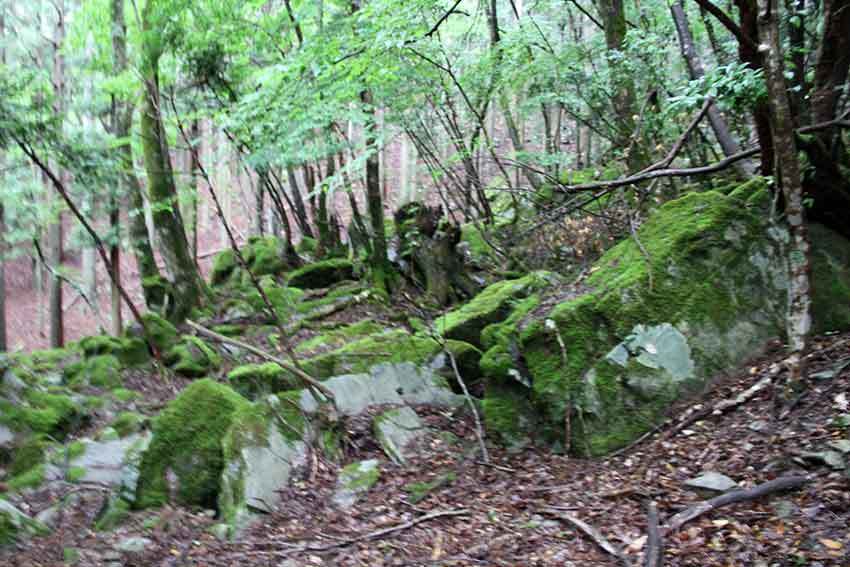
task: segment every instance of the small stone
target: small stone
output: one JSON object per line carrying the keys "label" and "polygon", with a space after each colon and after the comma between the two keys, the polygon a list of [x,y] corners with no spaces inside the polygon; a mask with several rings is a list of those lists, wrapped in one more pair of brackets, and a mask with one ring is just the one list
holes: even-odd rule
{"label": "small stone", "polygon": [[126,553],[140,553],[146,550],[149,546],[153,544],[153,541],[147,538],[141,537],[129,537],[121,540],[116,544],[115,548],[119,551]]}
{"label": "small stone", "polygon": [[738,488],[738,484],[730,478],[722,474],[713,471],[709,471],[698,477],[689,480],[684,483],[687,487],[701,490],[705,490],[715,492],[726,492]]}
{"label": "small stone", "polygon": [[827,445],[841,453],[845,454],[850,452],[850,440],[846,439],[839,439],[828,442]]}
{"label": "small stone", "polygon": [[213,536],[222,541],[226,541],[229,539],[230,529],[228,525],[224,523],[220,523],[214,525],[209,528],[209,531]]}
{"label": "small stone", "polygon": [[800,454],[801,459],[807,461],[821,463],[835,470],[841,470],[845,469],[844,458],[842,454],[836,451],[826,450],[828,451],[814,452],[807,452]]}
{"label": "small stone", "polygon": [[766,421],[762,420],[756,420],[750,423],[746,426],[752,431],[757,432],[762,432],[768,429],[770,424]]}
{"label": "small stone", "polygon": [[791,517],[796,511],[796,507],[793,502],[786,500],[780,500],[773,505],[774,510],[778,518],[785,519]]}

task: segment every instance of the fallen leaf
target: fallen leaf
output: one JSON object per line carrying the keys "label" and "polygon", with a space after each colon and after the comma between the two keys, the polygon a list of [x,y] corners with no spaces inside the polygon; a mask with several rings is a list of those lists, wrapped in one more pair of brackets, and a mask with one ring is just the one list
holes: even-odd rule
{"label": "fallen leaf", "polygon": [[819,541],[826,547],[833,550],[840,550],[844,546],[840,542],[833,540],[825,538],[820,538]]}

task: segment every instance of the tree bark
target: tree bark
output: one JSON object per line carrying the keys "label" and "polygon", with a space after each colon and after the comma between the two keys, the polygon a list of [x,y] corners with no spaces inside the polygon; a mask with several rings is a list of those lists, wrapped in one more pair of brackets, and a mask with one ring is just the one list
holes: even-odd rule
{"label": "tree bark", "polygon": [[798,389],[805,375],[805,354],[808,344],[808,336],[811,328],[809,267],[810,247],[803,205],[803,191],[797,152],[793,118],[784,75],[785,70],[779,26],[779,9],[778,0],[759,0],[759,10],[758,23],[761,42],[765,47],[765,76],[772,119],[772,133],[776,154],[776,171],[784,199],[785,217],[791,236],[789,255],[789,292],[787,330],[790,353],[786,362],[789,370],[789,383],[792,389]]}
{"label": "tree bark", "polygon": [[[695,46],[682,0],[670,5],[671,12],[676,29],[682,54],[685,60],[692,80],[701,79],[705,74],[703,65]],[[733,155],[740,151],[740,146],[734,138],[725,120],[715,105],[711,105],[707,112],[707,117],[725,157]],[[747,177],[753,173],[745,162],[737,162],[736,168],[741,175]]]}
{"label": "tree bark", "polygon": [[[53,87],[55,96],[54,111],[56,115],[61,117],[64,112],[65,87],[64,82],[64,58],[60,51],[65,35],[65,7],[64,0],[60,0],[54,4],[57,16],[54,31],[53,75]],[[61,348],[64,344],[63,290],[61,279],[53,273],[49,279],[48,303],[50,344],[50,348]],[[48,260],[55,269],[60,269],[63,259],[63,238],[62,215],[59,211],[58,217],[48,228]],[[45,178],[45,185],[49,185],[49,180]],[[60,177],[64,177],[64,173],[60,172]]]}
{"label": "tree bark", "polygon": [[198,304],[205,290],[196,266],[192,259],[179,208],[175,183],[169,156],[166,133],[162,121],[158,66],[162,54],[159,33],[154,27],[154,9],[157,4],[156,0],[150,0],[144,7],[142,18],[142,28],[144,36],[142,49],[144,90],[143,105],[141,120],[141,131],[148,182],[148,189],[153,209],[154,223],[159,236],[160,248],[173,290],[173,302],[167,314],[170,318],[179,321],[186,317],[194,306]]}
{"label": "tree bark", "polygon": [[[391,268],[389,264],[387,253],[387,244],[384,221],[383,201],[380,188],[380,177],[379,154],[376,144],[374,129],[375,125],[375,119],[366,124],[364,131],[366,149],[369,153],[366,163],[366,182],[367,204],[372,231],[371,238],[371,250],[370,265],[375,285],[382,289],[388,289],[391,278]],[[376,117],[376,113],[371,92],[367,89],[361,92],[361,100],[366,107],[366,111]]]}

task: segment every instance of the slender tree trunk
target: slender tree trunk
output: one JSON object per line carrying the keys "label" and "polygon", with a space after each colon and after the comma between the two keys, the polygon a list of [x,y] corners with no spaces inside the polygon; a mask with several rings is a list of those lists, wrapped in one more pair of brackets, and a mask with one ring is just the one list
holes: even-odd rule
{"label": "slender tree trunk", "polygon": [[[673,19],[677,32],[682,55],[685,60],[692,80],[700,79],[705,75],[703,65],[695,46],[682,0],[677,1],[670,6]],[[740,147],[730,131],[725,120],[715,105],[711,105],[707,112],[707,117],[725,157],[739,153]],[[736,168],[740,174],[747,177],[752,174],[751,168],[743,160],[736,163]]]}
{"label": "slender tree trunk", "polygon": [[759,0],[759,12],[758,21],[761,43],[765,48],[765,76],[772,119],[772,131],[776,157],[776,170],[778,181],[784,197],[785,217],[791,236],[789,255],[789,297],[787,330],[790,353],[787,362],[789,370],[789,383],[793,390],[798,390],[805,375],[805,357],[811,325],[809,264],[810,248],[803,204],[803,192],[795,136],[794,122],[784,74],[785,70],[779,26],[779,0]]}
{"label": "slender tree trunk", "polygon": [[287,178],[294,207],[294,212],[298,226],[303,236],[312,238],[313,234],[302,195],[299,186],[296,173],[293,166],[287,164]]}
{"label": "slender tree trunk", "polygon": [[[366,182],[367,204],[372,230],[371,256],[370,261],[374,281],[377,287],[385,289],[389,287],[391,275],[387,252],[387,243],[384,222],[384,214],[380,183],[379,151],[376,147],[375,132],[375,119],[366,124],[364,132],[366,149],[369,153],[366,164]],[[372,115],[377,118],[373,103],[371,91],[366,90],[361,93],[361,99],[366,107],[367,112],[371,111]]]}
{"label": "slender tree trunk", "polygon": [[[3,200],[0,197],[0,352],[8,351],[6,311],[5,307],[6,299],[5,267],[6,253],[6,239],[5,212]],[[0,5],[0,64],[6,65],[6,52],[5,43],[6,39],[5,26],[5,5]],[[5,154],[0,153],[0,184],[5,185],[6,180],[5,167]]]}
{"label": "slender tree trunk", "polygon": [[[131,143],[124,141],[118,149],[123,171],[121,178],[129,197],[129,230],[130,242],[136,261],[139,277],[142,281],[158,279],[160,275],[156,262],[146,219],[147,214],[141,185],[134,171],[134,164]],[[111,0],[112,20],[113,74],[117,76],[126,71],[128,67],[126,39],[126,27],[123,0]],[[127,140],[131,130],[133,111],[132,104],[113,102],[115,116],[114,135],[121,140]],[[149,290],[143,287],[146,305],[150,307],[161,305],[164,298],[157,296],[152,296]],[[112,281],[120,281],[120,277],[115,277]],[[120,264],[114,261],[113,266],[119,266]]]}
{"label": "slender tree trunk", "polygon": [[152,204],[154,221],[159,237],[160,247],[172,287],[174,304],[167,314],[175,320],[183,320],[200,300],[205,290],[196,266],[193,262],[180,213],[173,173],[170,161],[166,133],[162,122],[158,67],[161,50],[157,30],[152,28],[151,22],[156,4],[155,0],[150,0],[143,9],[142,26],[145,37],[143,51],[144,94],[141,121],[141,131],[148,182],[148,189]]}
{"label": "slender tree trunk", "polygon": [[[64,0],[59,0],[54,5],[57,15],[54,31],[53,76],[55,98],[54,111],[58,117],[64,114],[64,98],[65,94],[64,75],[64,58],[60,51],[65,35],[65,9]],[[50,344],[51,348],[61,348],[64,344],[64,331],[63,296],[62,282],[58,275],[49,275],[49,297],[48,301],[49,309]],[[57,218],[48,228],[48,261],[55,271],[61,269],[63,258],[63,238],[62,215],[60,211]],[[49,186],[49,181],[45,179],[45,186]],[[59,175],[64,179],[64,171]]]}

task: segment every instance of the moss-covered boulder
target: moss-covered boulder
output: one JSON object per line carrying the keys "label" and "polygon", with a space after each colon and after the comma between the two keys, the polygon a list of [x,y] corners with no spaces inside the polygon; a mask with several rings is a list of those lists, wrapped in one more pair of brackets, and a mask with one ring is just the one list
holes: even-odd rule
{"label": "moss-covered boulder", "polygon": [[46,534],[49,530],[45,525],[23,513],[8,502],[0,499],[0,546],[5,546],[30,537]]}
{"label": "moss-covered boulder", "polygon": [[85,409],[78,399],[63,393],[52,393],[39,388],[33,388],[23,392],[21,396],[16,398],[14,402],[7,399],[0,398],[0,423],[17,432],[49,435],[61,440],[69,432],[83,424],[87,418]]}
{"label": "moss-covered boulder", "polygon": [[213,261],[210,277],[210,284],[214,286],[218,286],[223,284],[229,280],[231,276],[238,267],[238,261],[235,252],[231,249],[227,249],[216,255]]}
{"label": "moss-covered boulder", "polygon": [[[163,317],[153,312],[147,312],[142,317],[149,338],[160,352],[165,352],[176,342],[179,334],[177,329],[173,324]],[[138,329],[137,334],[141,337],[142,333]]]}
{"label": "moss-covered boulder", "polygon": [[465,341],[478,347],[482,346],[481,333],[486,326],[502,321],[510,314],[514,302],[554,283],[554,276],[547,272],[534,272],[518,279],[501,281],[489,286],[467,303],[436,319],[435,326],[438,332],[446,338]]}
{"label": "moss-covered boulder", "polygon": [[284,370],[279,364],[272,362],[258,364],[249,364],[238,366],[227,374],[228,383],[238,392],[249,399],[253,399],[274,393],[295,388],[299,386],[290,373]]}
{"label": "moss-covered boulder", "polygon": [[224,464],[222,441],[237,413],[251,407],[249,402],[229,387],[204,378],[192,383],[155,418],[152,423],[153,439],[142,457],[135,501],[135,506],[141,508],[166,504],[172,495],[177,503],[215,508],[219,489],[219,480]]}
{"label": "moss-covered boulder", "polygon": [[122,378],[122,363],[117,357],[111,354],[100,354],[86,359],[72,370],[72,374],[68,375],[69,385],[73,388],[80,388],[88,386],[104,389],[112,389],[119,388],[123,385]]}
{"label": "moss-covered boulder", "polygon": [[195,336],[186,335],[181,338],[180,342],[173,346],[166,354],[165,361],[176,373],[189,378],[197,378],[206,376],[213,370],[219,367],[222,359],[215,349],[206,344],[203,340]]}
{"label": "moss-covered boulder", "polygon": [[234,414],[231,425],[222,441],[224,465],[218,502],[222,518],[232,530],[238,530],[247,523],[254,512],[272,512],[281,499],[279,490],[287,485],[293,473],[306,464],[309,451],[306,442],[311,437],[312,433],[307,421],[297,404],[301,391],[266,397],[263,401],[243,408]]}
{"label": "moss-covered boulder", "polygon": [[367,493],[380,480],[380,462],[374,459],[350,463],[340,471],[337,481],[337,486],[332,498],[333,502],[339,509],[346,510],[351,509],[359,497]]}
{"label": "moss-covered boulder", "polygon": [[[492,401],[484,400],[488,428],[509,430],[518,412],[539,423],[538,433],[552,440],[562,440],[567,418],[571,423],[573,450],[600,455],[626,444],[658,423],[671,403],[684,393],[700,388],[715,374],[733,367],[758,350],[768,338],[783,334],[787,294],[787,273],[784,252],[787,233],[780,227],[770,224],[758,196],[764,183],[756,179],[728,195],[715,192],[692,193],[662,206],[643,224],[635,239],[626,239],[606,253],[596,264],[585,284],[591,291],[564,294],[569,298],[526,324],[519,333],[519,347],[531,381],[527,389],[519,382],[504,384]],[[832,304],[830,309],[850,313],[850,302]],[[835,284],[835,270],[818,276]],[[511,403],[511,399],[534,408],[530,413]],[[815,308],[815,320],[820,323],[824,317]],[[500,366],[499,360],[486,361],[488,365]],[[510,395],[505,395],[505,387],[513,388]]]}
{"label": "moss-covered boulder", "polygon": [[309,289],[326,288],[343,281],[353,279],[354,275],[354,267],[351,261],[344,259],[331,259],[305,265],[289,274],[288,284],[292,287],[303,289]]}
{"label": "moss-covered boulder", "polygon": [[287,243],[282,239],[272,236],[254,237],[249,239],[248,243],[242,250],[243,256],[250,270],[255,276],[274,275],[282,273],[290,267],[287,251]]}

